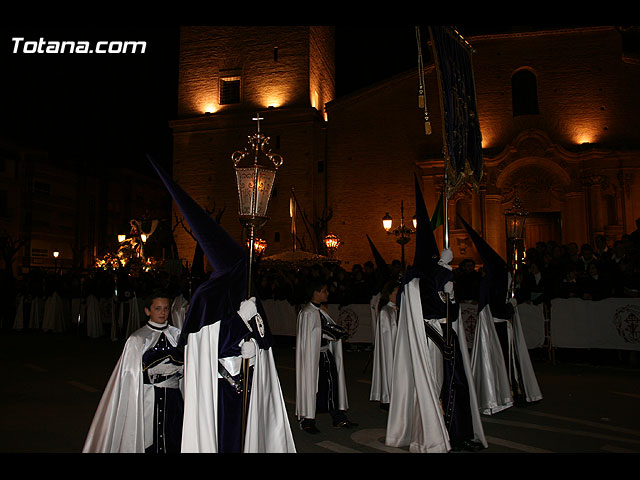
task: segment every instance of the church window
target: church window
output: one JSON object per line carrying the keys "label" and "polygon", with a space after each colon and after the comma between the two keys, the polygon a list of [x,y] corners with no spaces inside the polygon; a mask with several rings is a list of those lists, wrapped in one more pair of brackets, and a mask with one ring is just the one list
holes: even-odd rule
{"label": "church window", "polygon": [[220,105],[236,104],[241,102],[241,77],[239,76],[220,77]]}
{"label": "church window", "polygon": [[527,69],[521,69],[512,76],[512,92],[513,116],[539,114],[537,87],[537,80],[535,74],[531,71]]}

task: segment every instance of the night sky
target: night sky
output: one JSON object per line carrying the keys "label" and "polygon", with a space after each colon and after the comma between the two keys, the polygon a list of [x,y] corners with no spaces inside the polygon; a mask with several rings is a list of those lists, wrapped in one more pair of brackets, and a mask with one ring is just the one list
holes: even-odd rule
{"label": "night sky", "polygon": [[[98,28],[0,27],[3,71],[0,95],[1,136],[23,143],[48,150],[53,162],[72,157],[88,165],[109,161],[136,166],[147,152],[162,157],[170,157],[171,133],[168,122],[176,117],[178,62],[178,26],[153,28]],[[337,27],[337,94],[342,95],[417,65],[414,26],[380,27]],[[24,53],[24,42],[41,39],[66,41],[133,40],[147,41],[147,51],[143,54],[119,54],[101,55]],[[384,69],[379,68],[381,55],[384,59]],[[25,38],[19,45],[13,38]]]}
{"label": "night sky", "polygon": [[[0,94],[2,129],[1,136],[48,150],[53,162],[71,158],[89,165],[100,165],[102,161],[139,162],[146,152],[161,156],[168,155],[170,142],[169,120],[175,118],[176,100],[178,36],[176,28],[96,28],[92,29],[15,27],[0,29],[0,40],[2,44],[3,84]],[[41,37],[47,40],[99,41],[144,40],[148,43],[145,54],[40,54],[14,53],[15,43],[14,36],[36,41]]]}
{"label": "night sky", "polygon": [[[52,161],[61,162],[69,160],[90,168],[98,168],[106,162],[130,166],[143,170],[148,169],[144,154],[150,153],[167,165],[171,157],[171,132],[168,122],[176,117],[178,62],[178,26],[160,26],[156,27],[95,27],[86,29],[66,27],[0,27],[3,73],[1,77],[0,99],[1,137],[48,150]],[[336,27],[336,70],[337,96],[343,95],[417,66],[415,27],[409,24],[385,26],[353,25]],[[21,37],[28,41],[48,40],[97,41],[145,40],[148,48],[144,54],[29,54],[22,51],[24,43],[20,44],[16,54],[14,37]],[[459,27],[462,32],[475,33],[482,30],[509,27]],[[424,27],[423,38],[428,35]]]}

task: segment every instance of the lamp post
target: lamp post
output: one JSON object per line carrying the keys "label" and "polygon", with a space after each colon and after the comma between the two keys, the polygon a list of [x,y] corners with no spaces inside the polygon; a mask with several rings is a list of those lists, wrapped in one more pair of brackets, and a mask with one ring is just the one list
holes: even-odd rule
{"label": "lamp post", "polygon": [[413,223],[414,229],[411,228],[405,225],[404,220],[404,211],[403,202],[401,202],[401,212],[400,225],[396,228],[392,230],[393,220],[388,211],[382,219],[383,227],[388,234],[395,235],[396,241],[401,247],[401,262],[403,271],[405,267],[405,246],[410,240],[410,235],[415,234],[416,220],[415,216],[413,219]]}
{"label": "lamp post", "polygon": [[[268,148],[269,138],[260,132],[260,119],[259,113],[253,120],[257,121],[257,132],[249,137],[248,144],[244,150],[234,152],[231,157],[235,168],[239,203],[239,217],[241,224],[249,231],[249,256],[248,275],[247,298],[252,296],[252,281],[255,244],[255,231],[263,226],[268,219],[267,211],[277,170],[283,163],[283,159],[280,155],[272,153]],[[243,448],[245,437],[247,405],[248,400],[247,393],[248,387],[247,383],[249,366],[248,359],[243,359],[242,365],[243,381],[242,443]]]}
{"label": "lamp post", "polygon": [[268,219],[267,211],[277,170],[284,162],[280,155],[272,153],[268,148],[269,138],[260,132],[260,118],[258,114],[253,120],[257,120],[257,132],[249,137],[248,145],[244,150],[233,152],[232,159],[235,169],[239,203],[239,220],[248,231],[249,235],[249,280],[247,298],[251,297],[252,281],[252,266],[254,254],[255,231],[263,226]]}
{"label": "lamp post", "polygon": [[53,251],[54,263],[54,275],[57,271],[57,260],[59,256],[59,251],[55,250],[57,251]]}
{"label": "lamp post", "polygon": [[515,275],[518,268],[518,250],[519,244],[524,240],[525,232],[525,225],[528,212],[523,208],[519,199],[515,197],[511,207],[504,212],[505,219],[507,242],[507,250],[511,256],[510,262],[511,266],[512,276],[510,287],[510,296],[514,296]]}

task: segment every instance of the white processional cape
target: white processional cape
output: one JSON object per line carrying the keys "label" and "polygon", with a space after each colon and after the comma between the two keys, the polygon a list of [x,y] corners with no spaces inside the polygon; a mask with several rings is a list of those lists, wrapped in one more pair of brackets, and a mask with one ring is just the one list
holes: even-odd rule
{"label": "white processional cape", "polygon": [[[514,316],[510,319],[505,319],[494,317],[488,304],[478,314],[476,329],[472,351],[472,368],[479,397],[481,412],[487,415],[495,414],[513,405],[512,389],[510,379],[515,375],[523,389],[523,393],[527,402],[539,401],[543,398],[537,380],[530,358],[518,309],[514,307]],[[509,358],[505,360],[499,339],[495,327],[495,323],[506,323],[507,329],[508,352]]]}
{"label": "white processional cape", "polygon": [[489,305],[487,303],[478,314],[472,349],[471,365],[481,413],[488,415],[494,414],[513,406],[513,400],[510,383],[503,354]]}
{"label": "white processional cape", "polygon": [[180,329],[181,329],[184,323],[189,306],[189,301],[180,293],[173,301],[171,307],[171,320],[173,325]]}
{"label": "white processional cape", "polygon": [[153,406],[155,401],[153,385],[143,384],[142,365],[142,356],[144,352],[155,345],[163,332],[173,347],[178,344],[179,330],[171,326],[161,331],[144,326],[132,334],[126,341],[121,355],[106,386],[90,427],[83,449],[83,453],[144,453],[145,449],[153,443]]}
{"label": "white processional cape", "polygon": [[[400,304],[397,335],[394,353],[394,372],[385,444],[389,446],[400,447],[409,446],[410,452],[423,453],[446,453],[451,449],[449,436],[444,420],[439,397],[442,383],[442,359],[436,347],[426,339],[420,296],[419,279],[415,278],[405,286]],[[476,441],[487,447],[487,443],[482,426],[475,389],[473,385],[469,357],[464,333],[460,328],[461,318],[453,324],[458,338],[465,371],[468,380],[473,427]],[[429,323],[442,333],[441,320]]]}
{"label": "white processional cape", "polygon": [[[298,316],[296,343],[296,417],[301,418],[315,418],[316,410],[316,394],[318,390],[319,363],[322,337],[322,327],[319,308],[309,302],[300,312]],[[343,360],[342,341],[329,341],[328,348],[334,357],[338,374],[338,384],[339,410],[348,410],[348,402]],[[331,322],[335,323],[328,313],[324,312],[325,317]]]}
{"label": "white processional cape", "polygon": [[[189,453],[218,453],[218,342],[221,321],[202,327],[198,332],[189,334],[185,352],[184,402],[185,402],[181,451]],[[295,453],[295,446],[275,365],[272,349],[262,350],[256,344],[256,352],[245,434],[244,453]]]}
{"label": "white processional cape", "polygon": [[372,370],[372,381],[370,395],[370,401],[378,401],[389,404],[393,371],[393,366],[394,348],[397,329],[397,307],[393,304],[387,304],[380,310],[375,331]]}
{"label": "white processional cape", "polygon": [[530,358],[521,323],[520,316],[516,308],[512,324],[509,324],[510,346],[510,368],[514,368],[517,362],[522,377],[520,380],[524,390],[525,400],[530,403],[543,399]]}

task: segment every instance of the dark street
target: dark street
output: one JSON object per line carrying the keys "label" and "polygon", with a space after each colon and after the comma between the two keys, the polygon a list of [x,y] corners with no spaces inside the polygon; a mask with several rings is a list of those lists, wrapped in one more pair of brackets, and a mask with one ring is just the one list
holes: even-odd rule
{"label": "dark street", "polygon": [[[640,394],[640,376],[635,354],[628,352],[600,351],[558,351],[556,364],[549,363],[546,351],[536,350],[531,355],[544,399],[536,404],[514,407],[493,416],[482,416],[489,447],[474,455],[490,453],[640,453],[640,414],[637,407]],[[1,334],[3,363],[8,377],[2,388],[0,451],[6,453],[77,453],[81,451],[85,437],[103,389],[120,354],[122,343],[67,334],[47,334],[39,332],[17,332],[4,330]],[[407,453],[406,449],[389,448],[383,445],[387,414],[369,399],[371,369],[367,367],[370,351],[364,348],[348,350],[345,355],[350,409],[348,417],[360,425],[352,430],[332,429],[328,415],[319,415],[317,421],[320,433],[312,436],[299,430],[293,415],[295,408],[295,387],[293,338],[279,337],[274,353],[298,453]]]}

